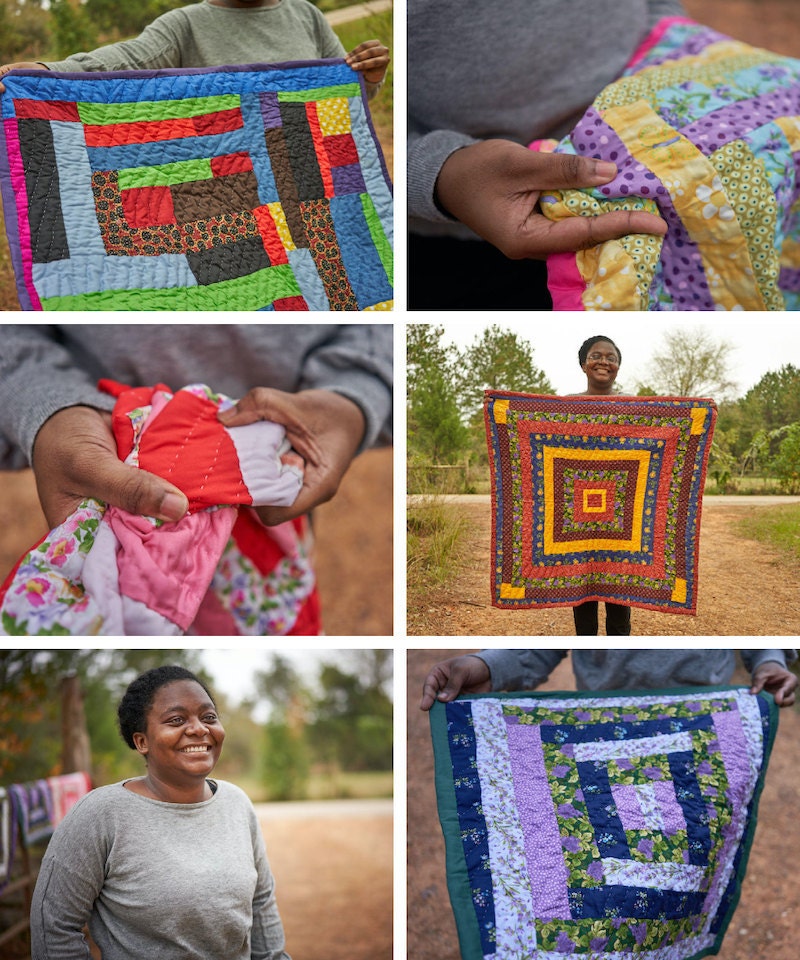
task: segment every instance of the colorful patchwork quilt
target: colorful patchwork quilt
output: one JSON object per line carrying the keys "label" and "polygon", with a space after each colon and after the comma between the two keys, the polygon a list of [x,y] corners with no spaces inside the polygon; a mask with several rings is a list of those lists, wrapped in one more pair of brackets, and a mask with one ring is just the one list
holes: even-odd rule
{"label": "colorful patchwork quilt", "polygon": [[4,77],[0,163],[5,218],[21,306],[31,310],[384,310],[392,307],[392,197],[389,177],[369,115],[361,77],[340,60],[288,64],[111,73],[61,73],[17,70]]}
{"label": "colorful patchwork quilt", "polygon": [[234,402],[202,385],[193,385],[173,393],[166,387],[127,388],[112,381],[101,381],[100,387],[118,397],[112,422],[121,461],[171,480],[189,499],[189,512],[175,524],[133,514],[89,499],[22,558],[0,589],[0,635],[54,635],[168,636],[188,633],[208,635],[317,635],[320,631],[318,596],[305,538],[304,518],[267,528],[249,507],[261,505],[291,506],[303,484],[303,461],[290,449],[282,425],[264,421],[240,427],[225,428],[216,417],[219,410],[229,408]]}
{"label": "colorful patchwork quilt", "polygon": [[576,605],[588,600],[603,600],[673,613],[696,614],[701,503],[716,406],[708,399],[601,396],[557,397],[487,391],[484,402],[492,481],[492,603],[508,610]]}
{"label": "colorful patchwork quilt", "polygon": [[549,283],[556,310],[780,310],[800,307],[800,61],[752,47],[682,18],[668,18],[656,27],[619,80],[604,89],[557,151],[616,162],[619,174],[610,184],[594,189],[553,192],[540,198],[542,213],[554,220],[621,210],[641,210],[661,215],[669,227],[665,238],[633,234],[577,253],[557,254],[548,260]]}
{"label": "colorful patchwork quilt", "polygon": [[718,951],[737,902],[755,829],[758,802],[777,725],[777,708],[769,694],[751,695],[746,688],[704,687],[641,693],[479,695],[433,706],[431,716],[438,806],[446,847],[448,885],[464,960],[634,960],[695,960]]}

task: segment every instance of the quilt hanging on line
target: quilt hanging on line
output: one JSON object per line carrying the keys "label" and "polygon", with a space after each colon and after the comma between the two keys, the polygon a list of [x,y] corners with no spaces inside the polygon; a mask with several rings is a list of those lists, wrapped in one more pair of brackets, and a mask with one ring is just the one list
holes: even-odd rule
{"label": "quilt hanging on line", "polygon": [[267,528],[250,507],[265,505],[292,506],[303,484],[304,462],[289,444],[284,426],[267,421],[226,428],[217,418],[218,411],[231,408],[234,401],[198,383],[173,392],[164,386],[130,388],[106,379],[98,387],[118,398],[111,420],[119,458],[129,465],[169,479],[189,500],[188,514],[175,523],[137,515],[90,498],[25,554],[0,587],[0,635],[134,636],[213,635],[317,635],[320,631],[318,592],[309,554],[304,516]]}
{"label": "quilt hanging on line", "polygon": [[[620,210],[640,210],[660,215],[668,225],[667,237],[632,235],[582,251],[555,255],[548,259],[549,284],[556,310],[777,310],[800,309],[800,61],[750,46],[684,18],[667,18],[658,24],[634,56],[621,78],[603,90],[567,138],[556,147],[557,152],[614,161],[619,172],[611,183],[594,189],[551,192],[540,199],[542,212],[553,220]],[[533,149],[552,149],[554,143],[532,145]]]}
{"label": "quilt hanging on line", "polygon": [[758,802],[777,725],[777,709],[770,694],[751,695],[746,688],[704,687],[642,693],[478,695],[432,706],[430,717],[434,748],[437,799],[446,848],[448,886],[464,960],[695,960],[718,951],[737,902],[755,829]]}
{"label": "quilt hanging on line", "polygon": [[701,503],[716,409],[712,399],[578,396],[562,397],[486,391],[484,405],[491,472],[492,510],[492,603],[508,610],[576,605],[589,600],[608,601],[673,613],[696,614]]}
{"label": "quilt hanging on line", "polygon": [[59,73],[17,70],[4,77],[0,158],[4,214],[21,306],[28,310],[382,310],[392,309],[392,186],[371,121],[360,76],[341,60],[289,64],[109,73]]}

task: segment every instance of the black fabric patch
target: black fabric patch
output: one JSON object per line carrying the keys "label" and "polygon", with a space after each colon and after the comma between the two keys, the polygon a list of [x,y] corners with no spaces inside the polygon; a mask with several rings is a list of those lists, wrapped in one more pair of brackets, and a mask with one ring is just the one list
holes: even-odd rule
{"label": "black fabric patch", "polygon": [[207,285],[252,274],[272,265],[264,248],[262,238],[259,236],[246,238],[233,243],[222,243],[200,251],[186,251],[186,256],[192,271],[199,285]]}
{"label": "black fabric patch", "polygon": [[297,195],[300,202],[324,197],[324,186],[306,113],[305,105],[301,103],[283,103],[280,108],[285,140],[288,148],[291,167],[296,184]]}
{"label": "black fabric patch", "polygon": [[60,196],[60,185],[53,136],[49,121],[38,119],[19,119],[18,124],[18,133],[25,174],[33,262],[44,263],[69,259],[69,252]]}

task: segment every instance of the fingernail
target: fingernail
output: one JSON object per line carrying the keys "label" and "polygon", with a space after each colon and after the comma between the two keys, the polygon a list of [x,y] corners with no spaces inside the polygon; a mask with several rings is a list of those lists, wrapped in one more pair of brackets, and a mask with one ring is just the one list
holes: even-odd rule
{"label": "fingernail", "polygon": [[605,161],[597,161],[595,168],[596,175],[606,178],[613,178],[617,172],[617,166],[613,162]]}
{"label": "fingernail", "polygon": [[167,492],[164,496],[161,503],[159,513],[159,518],[171,521],[178,521],[184,516],[188,508],[188,501],[184,496],[171,492]]}

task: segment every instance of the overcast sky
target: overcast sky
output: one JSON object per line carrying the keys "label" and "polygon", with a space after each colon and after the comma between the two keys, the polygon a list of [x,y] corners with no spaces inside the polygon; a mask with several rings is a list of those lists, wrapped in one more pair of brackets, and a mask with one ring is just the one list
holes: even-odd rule
{"label": "overcast sky", "polygon": [[584,339],[599,334],[609,336],[618,346],[623,356],[618,381],[627,390],[633,390],[637,380],[645,380],[647,364],[661,343],[663,331],[681,326],[705,328],[716,340],[725,340],[734,346],[731,356],[730,378],[738,384],[737,395],[741,396],[767,372],[776,370],[788,362],[800,367],[800,323],[795,319],[774,319],[768,314],[747,314],[740,319],[735,313],[715,314],[707,319],[685,314],[664,316],[658,313],[637,314],[575,313],[529,314],[518,312],[491,315],[477,312],[449,320],[450,314],[431,315],[431,322],[446,328],[445,340],[462,348],[468,346],[492,323],[515,332],[533,345],[534,364],[544,371],[558,395],[585,390],[585,377],[578,366],[577,351]]}

